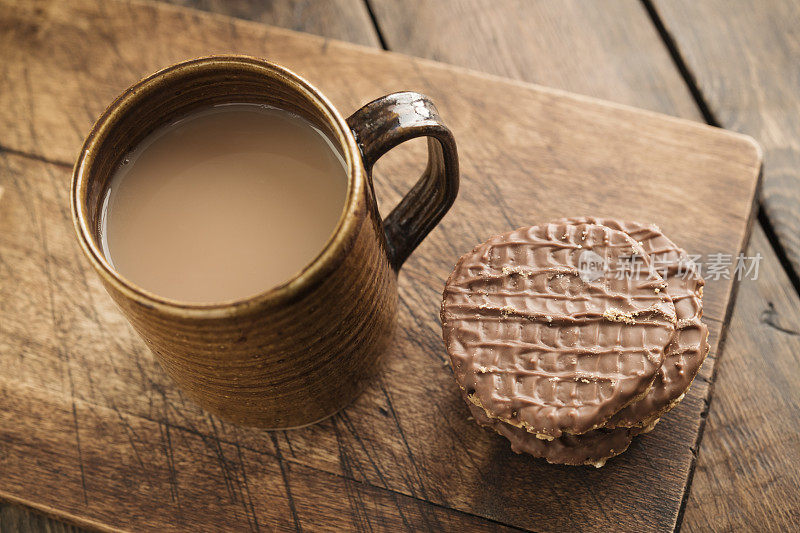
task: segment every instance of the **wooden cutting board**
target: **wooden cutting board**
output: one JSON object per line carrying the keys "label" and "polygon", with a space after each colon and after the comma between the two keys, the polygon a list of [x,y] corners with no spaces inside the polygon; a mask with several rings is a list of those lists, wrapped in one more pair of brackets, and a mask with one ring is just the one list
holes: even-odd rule
{"label": "wooden cutting board", "polygon": [[[740,254],[749,236],[762,154],[751,138],[683,120],[419,60],[259,25],[162,5],[95,0],[0,1],[0,241],[0,496],[90,527],[132,530],[386,530],[498,530],[510,526],[538,530],[662,530],[676,528],[690,481],[734,286],[732,279],[709,280],[705,293],[706,320],[711,331],[711,354],[686,399],[655,428],[602,469],[559,467],[512,453],[506,441],[477,427],[469,418],[446,363],[438,318],[440,291],[458,256],[492,234],[556,217],[586,214],[652,221],[692,254]],[[400,326],[381,378],[340,415],[306,429],[275,433],[234,426],[206,414],[180,395],[115,308],[78,249],[70,221],[67,197],[71,165],[92,122],[117,93],[144,75],[180,60],[212,53],[244,53],[268,58],[290,67],[321,88],[345,114],[383,93],[408,89],[428,93],[457,137],[461,157],[463,185],[455,206],[402,269]],[[383,213],[394,205],[422,168],[423,147],[414,143],[378,162],[375,178]]]}

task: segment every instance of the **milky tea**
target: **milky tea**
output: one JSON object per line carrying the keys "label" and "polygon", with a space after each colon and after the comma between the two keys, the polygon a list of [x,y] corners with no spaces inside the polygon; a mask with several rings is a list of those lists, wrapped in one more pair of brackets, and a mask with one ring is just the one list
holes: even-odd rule
{"label": "milky tea", "polygon": [[347,191],[346,163],[328,138],[308,121],[282,110],[257,104],[228,104],[203,109],[152,132],[125,157],[110,181],[104,197],[99,230],[104,256],[123,277],[156,295],[186,302],[221,302],[253,296],[287,281],[315,259],[332,235],[342,213]]}

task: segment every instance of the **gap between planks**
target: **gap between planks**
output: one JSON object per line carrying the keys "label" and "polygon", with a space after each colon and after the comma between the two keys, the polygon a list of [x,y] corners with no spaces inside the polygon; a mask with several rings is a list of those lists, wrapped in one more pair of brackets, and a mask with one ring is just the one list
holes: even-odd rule
{"label": "gap between planks", "polygon": [[[675,41],[670,34],[653,3],[652,0],[641,0],[642,3],[681,77],[689,90],[692,97],[707,124],[720,128],[724,127],[709,106],[695,78],[692,74]],[[797,295],[800,296],[800,274],[794,268],[778,238],[773,224],[764,208],[759,192],[756,201],[758,205],[757,216],[758,221],[767,236],[767,240],[778,258],[782,268],[788,277]]]}

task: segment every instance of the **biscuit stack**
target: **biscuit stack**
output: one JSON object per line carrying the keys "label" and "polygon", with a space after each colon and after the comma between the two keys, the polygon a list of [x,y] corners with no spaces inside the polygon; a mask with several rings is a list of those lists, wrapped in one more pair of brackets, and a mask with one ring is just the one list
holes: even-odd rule
{"label": "biscuit stack", "polygon": [[681,401],[708,352],[707,327],[701,322],[703,278],[686,254],[653,225],[584,217],[524,228],[488,240],[460,258],[446,284],[441,311],[443,336],[458,385],[475,420],[509,439],[512,449],[561,464],[602,466],[607,459],[625,451],[635,435],[649,431],[663,415]]}

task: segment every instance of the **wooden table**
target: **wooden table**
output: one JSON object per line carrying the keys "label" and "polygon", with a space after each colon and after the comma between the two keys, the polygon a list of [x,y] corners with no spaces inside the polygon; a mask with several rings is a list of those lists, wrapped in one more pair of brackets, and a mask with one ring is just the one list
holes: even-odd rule
{"label": "wooden table", "polygon": [[[792,530],[800,521],[800,300],[800,232],[800,99],[795,82],[800,74],[800,44],[792,37],[800,21],[800,7],[790,0],[764,2],[756,0],[723,1],[659,0],[640,3],[628,0],[540,1],[349,0],[271,1],[174,0],[185,5],[436,60],[706,122],[753,135],[765,149],[765,167],[759,223],[753,232],[747,255],[762,255],[759,277],[740,284],[710,409],[682,522],[686,530]],[[0,531],[77,530],[13,505],[0,506]],[[460,515],[451,515],[456,530]]]}

